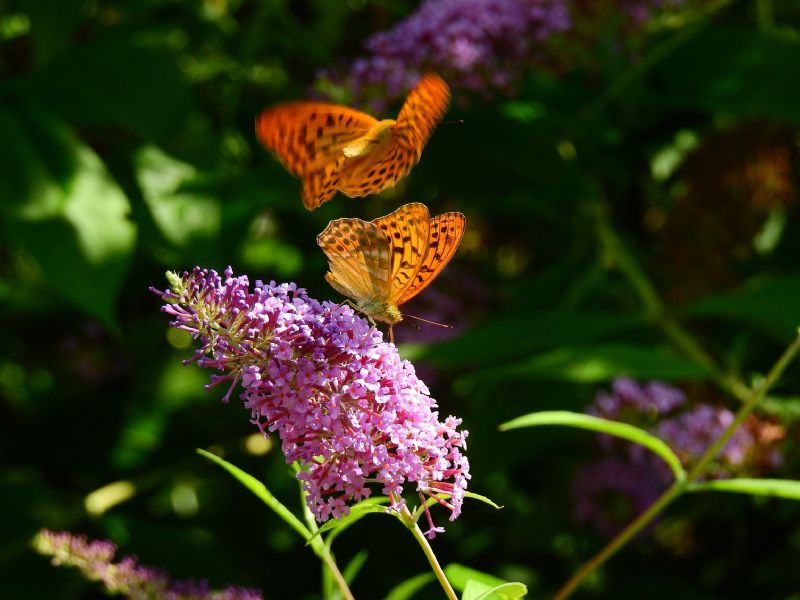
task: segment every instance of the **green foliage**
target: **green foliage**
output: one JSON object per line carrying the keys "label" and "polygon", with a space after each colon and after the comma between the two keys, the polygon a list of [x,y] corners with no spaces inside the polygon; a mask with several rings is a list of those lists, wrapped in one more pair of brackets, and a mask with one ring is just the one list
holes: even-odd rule
{"label": "green foliage", "polygon": [[[441,414],[464,418],[473,475],[464,512],[432,545],[462,597],[521,597],[523,583],[546,598],[608,538],[574,518],[574,474],[597,457],[593,438],[542,427],[509,435],[496,428],[554,424],[600,431],[644,445],[667,461],[679,479],[684,473],[674,452],[642,430],[580,414],[603,386],[619,376],[670,381],[687,392],[690,401],[737,408],[740,404],[717,385],[726,378],[757,383],[800,326],[800,203],[797,136],[800,125],[800,17],[794,0],[680,2],[639,26],[626,19],[621,2],[573,2],[575,29],[542,45],[532,68],[519,80],[483,94],[457,88],[447,118],[465,123],[438,127],[411,176],[381,196],[355,200],[340,196],[311,214],[299,202],[300,183],[257,144],[253,118],[267,105],[307,97],[323,88],[316,75],[364,55],[363,41],[410,15],[419,2],[242,0],[192,2],[13,0],[0,3],[0,302],[4,339],[0,349],[0,516],[2,597],[87,598],[90,585],[34,556],[27,542],[43,525],[115,540],[121,551],[185,577],[260,587],[270,599],[335,597],[330,579],[321,587],[318,555],[333,544],[357,598],[429,598],[441,593],[422,561],[407,531],[392,519],[364,517],[385,512],[385,498],[373,498],[321,527],[292,513],[302,502],[274,437],[266,445],[233,391],[229,407],[220,403],[224,385],[203,391],[210,372],[179,364],[195,352],[192,339],[171,330],[148,286],[164,287],[163,272],[229,266],[255,280],[294,281],[317,299],[342,300],[325,282],[326,262],[314,239],[331,218],[375,218],[408,201],[426,202],[433,214],[455,209],[466,213],[469,232],[452,264],[403,311],[455,326],[452,332],[404,321],[394,328],[403,352],[432,390]],[[780,468],[690,485],[698,493],[683,499],[595,575],[587,594],[622,600],[642,597],[789,598],[800,586],[795,564],[800,506],[780,499],[798,499],[800,455],[794,446],[800,414],[800,371],[793,363],[755,414],[771,427],[786,458]],[[618,237],[659,301],[655,303],[598,234],[598,214]],[[133,494],[99,514],[86,512],[88,494],[117,482],[131,482]],[[664,324],[672,319],[712,358],[710,367]],[[190,451],[197,448],[241,483],[222,477]],[[343,103],[351,100],[347,85],[330,85]],[[272,511],[253,509],[252,492]]]}
{"label": "green foliage", "polygon": [[581,413],[574,413],[566,411],[543,411],[522,416],[500,425],[502,431],[546,425],[561,425],[599,432],[633,442],[646,448],[661,457],[671,468],[677,480],[683,480],[686,474],[679,459],[671,449],[662,440],[643,430],[626,423],[604,419]]}

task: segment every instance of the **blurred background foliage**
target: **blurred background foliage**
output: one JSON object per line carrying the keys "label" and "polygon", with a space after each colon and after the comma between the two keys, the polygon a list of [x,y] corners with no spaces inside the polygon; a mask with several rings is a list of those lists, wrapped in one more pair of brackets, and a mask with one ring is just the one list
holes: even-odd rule
{"label": "blurred background foliage", "polygon": [[[681,320],[725,370],[749,380],[764,372],[800,326],[800,224],[797,203],[800,102],[800,5],[793,0],[649,2],[571,1],[572,28],[541,42],[539,55],[509,88],[478,91],[456,89],[448,119],[464,119],[464,125],[440,125],[415,171],[395,189],[363,201],[338,197],[312,214],[302,208],[298,183],[254,140],[253,121],[260,109],[276,102],[330,93],[341,101],[358,101],[322,71],[340,69],[365,52],[361,43],[417,9],[413,1],[163,0],[3,0],[0,7],[0,297],[3,342],[0,347],[0,580],[7,598],[94,598],[102,594],[72,571],[52,568],[29,548],[30,537],[43,526],[113,539],[126,552],[180,576],[258,587],[270,598],[317,598],[319,565],[297,537],[245,490],[193,452],[208,447],[260,478],[289,506],[296,507],[298,490],[281,455],[259,437],[238,402],[222,406],[219,391],[204,392],[207,374],[179,362],[191,355],[190,340],[171,330],[148,286],[165,287],[164,270],[231,266],[254,279],[295,281],[317,298],[340,300],[322,279],[327,265],[314,239],[332,217],[385,215],[404,201],[424,201],[434,214],[454,209],[466,213],[470,227],[457,257],[432,287],[406,307],[406,312],[452,323],[454,332],[400,325],[398,336],[445,413],[458,414],[470,432],[471,489],[506,506],[499,512],[473,502],[434,544],[441,562],[463,564],[528,584],[533,598],[544,598],[606,540],[603,533],[573,519],[571,500],[574,472],[599,451],[591,435],[557,428],[499,434],[496,424],[536,409],[582,410],[617,375],[671,381],[696,399],[736,406],[712,386],[708,373],[670,343],[602,240],[607,227],[653,283],[667,311]],[[694,496],[681,500],[656,526],[588,582],[585,598],[800,598],[800,506],[780,500]],[[377,598],[402,580],[427,569],[413,541],[394,520],[374,518],[349,530],[336,544],[342,564],[364,549],[368,560],[352,588],[358,598]],[[787,430],[782,478],[797,478],[800,370],[791,368],[761,414]]]}

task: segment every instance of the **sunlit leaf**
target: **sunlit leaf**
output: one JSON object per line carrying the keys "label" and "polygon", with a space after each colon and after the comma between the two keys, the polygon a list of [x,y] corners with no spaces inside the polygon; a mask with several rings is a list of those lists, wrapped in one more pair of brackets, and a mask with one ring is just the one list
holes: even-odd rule
{"label": "sunlit leaf", "polygon": [[49,287],[86,312],[100,319],[108,327],[115,328],[115,301],[135,249],[136,227],[129,219],[130,205],[126,196],[109,174],[100,158],[63,124],[42,111],[26,105],[17,111],[5,110],[0,115],[0,197],[4,199],[0,206],[6,226],[5,235],[19,244],[36,261]]}
{"label": "sunlit leaf", "polygon": [[302,538],[307,541],[311,539],[312,534],[294,514],[272,495],[263,483],[234,465],[216,455],[201,449],[196,449],[197,453],[212,461],[223,468],[259,498],[290,526],[301,535]]}
{"label": "sunlit leaf", "polygon": [[800,500],[800,481],[780,479],[761,479],[733,478],[735,479],[707,481],[690,484],[689,491],[697,492],[712,491],[735,493],[741,493],[760,496],[768,496],[796,500]]}
{"label": "sunlit leaf", "polygon": [[584,429],[603,433],[624,439],[643,446],[658,455],[669,465],[677,480],[685,479],[685,472],[678,457],[672,451],[662,440],[643,430],[626,423],[604,419],[585,414],[566,411],[543,411],[526,415],[500,425],[500,429],[504,431],[529,427],[547,425],[559,425]]}
{"label": "sunlit leaf", "polygon": [[462,596],[462,600],[514,600],[524,597],[527,593],[527,588],[524,584],[517,582],[511,582],[492,587],[478,581],[470,580],[465,587]]}

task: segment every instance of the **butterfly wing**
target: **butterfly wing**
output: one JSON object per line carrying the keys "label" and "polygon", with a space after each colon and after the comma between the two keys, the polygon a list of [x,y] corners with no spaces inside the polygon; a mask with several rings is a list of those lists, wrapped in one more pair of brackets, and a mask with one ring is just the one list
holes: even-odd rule
{"label": "butterfly wing", "polygon": [[430,220],[429,233],[423,257],[409,284],[401,291],[396,302],[398,305],[406,302],[418,294],[433,281],[449,262],[457,250],[464,233],[466,221],[463,214],[455,212],[440,215]]}
{"label": "butterfly wing", "polygon": [[369,115],[343,106],[318,102],[294,102],[273,107],[265,110],[256,118],[256,130],[259,141],[267,148],[274,152],[286,169],[298,177],[303,177],[320,169],[341,155],[342,148],[350,142],[366,134],[377,121]]}
{"label": "butterfly wing", "polygon": [[391,214],[371,221],[388,236],[391,253],[391,275],[389,300],[398,305],[397,300],[409,284],[420,265],[425,254],[429,233],[430,219],[427,207],[420,203],[411,203],[402,206]]}
{"label": "butterfly wing", "polygon": [[384,301],[389,297],[391,272],[391,252],[388,238],[384,232],[372,223],[353,218],[345,218],[331,221],[323,232],[317,236],[317,243],[322,248],[329,260],[330,271],[325,277],[336,290],[359,303],[368,300]]}
{"label": "butterfly wing", "polygon": [[395,124],[388,139],[368,154],[348,162],[343,169],[338,186],[341,191],[351,197],[365,196],[376,193],[393,186],[416,165],[433,131],[446,112],[450,102],[450,91],[446,83],[437,75],[430,74],[424,76],[416,86],[412,89],[399,113]]}

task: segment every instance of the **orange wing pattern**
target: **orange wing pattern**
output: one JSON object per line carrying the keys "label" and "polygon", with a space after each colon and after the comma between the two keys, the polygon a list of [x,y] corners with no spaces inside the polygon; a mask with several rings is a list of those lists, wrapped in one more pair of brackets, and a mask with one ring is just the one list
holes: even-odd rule
{"label": "orange wing pattern", "polygon": [[[393,185],[408,173],[419,160],[424,147],[449,106],[450,94],[447,84],[438,76],[431,74],[423,77],[409,94],[395,122],[389,120],[381,122],[366,114],[346,107],[316,102],[299,102],[280,105],[263,111],[257,118],[256,129],[260,142],[275,153],[286,169],[303,180],[302,198],[307,209],[313,210],[334,196],[337,190],[351,197],[358,197],[377,193]],[[363,147],[363,151],[345,155],[344,148]]]}
{"label": "orange wing pattern", "polygon": [[422,151],[436,126],[446,112],[450,102],[450,92],[446,83],[437,75],[430,74],[423,77],[409,94],[402,108],[387,140],[365,156],[348,161],[340,180],[339,189],[349,197],[358,197],[373,194],[395,185],[397,181],[407,175],[420,159]]}
{"label": "orange wing pattern", "polygon": [[318,102],[297,102],[275,106],[264,111],[257,117],[256,130],[259,141],[267,148],[274,152],[285,168],[295,175],[301,177],[318,170],[341,155],[341,150],[347,143],[364,135],[377,121],[369,115],[343,106]]}
{"label": "orange wing pattern", "polygon": [[428,241],[424,256],[420,264],[413,274],[411,282],[401,292],[395,304],[399,305],[408,301],[426,288],[444,268],[454,255],[462,239],[466,224],[466,220],[463,214],[456,212],[450,212],[438,216],[430,220]]}
{"label": "orange wing pattern", "polygon": [[427,207],[420,203],[411,203],[402,206],[389,215],[371,221],[388,236],[391,252],[391,287],[389,298],[392,302],[396,302],[402,292],[410,283],[423,258],[428,243],[430,219]]}

